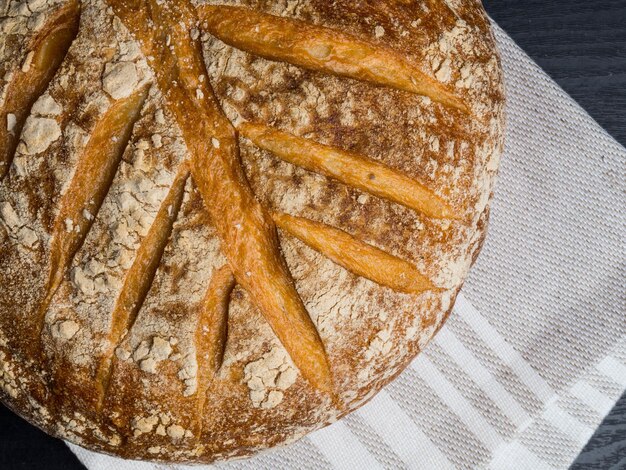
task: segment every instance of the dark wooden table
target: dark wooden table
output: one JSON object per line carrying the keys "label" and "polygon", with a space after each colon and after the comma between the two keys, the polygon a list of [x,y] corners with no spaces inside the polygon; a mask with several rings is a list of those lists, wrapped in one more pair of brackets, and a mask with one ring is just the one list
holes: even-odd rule
{"label": "dark wooden table", "polygon": [[[485,6],[492,17],[512,36],[514,40],[606,129],[622,144],[626,146],[626,0],[484,0]],[[0,405],[0,470],[30,469],[71,470],[84,468],[61,441],[51,438],[22,420]],[[626,469],[626,393],[590,441],[574,465],[574,469]]]}

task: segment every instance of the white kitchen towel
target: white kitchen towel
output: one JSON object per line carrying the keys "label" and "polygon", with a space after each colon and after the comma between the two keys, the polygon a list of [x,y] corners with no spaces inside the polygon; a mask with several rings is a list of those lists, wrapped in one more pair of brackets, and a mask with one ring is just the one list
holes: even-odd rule
{"label": "white kitchen towel", "polygon": [[[199,468],[236,469],[445,469],[449,468],[540,469],[568,468],[626,387],[626,296],[624,282],[626,267],[626,150],[618,144],[561,89],[500,29],[495,27],[508,87],[508,125],[506,149],[492,210],[491,226],[487,242],[446,326],[407,370],[365,407],[337,423],[287,447],[271,450],[250,459]],[[69,445],[89,470],[158,470],[185,467],[132,462],[97,454]]]}

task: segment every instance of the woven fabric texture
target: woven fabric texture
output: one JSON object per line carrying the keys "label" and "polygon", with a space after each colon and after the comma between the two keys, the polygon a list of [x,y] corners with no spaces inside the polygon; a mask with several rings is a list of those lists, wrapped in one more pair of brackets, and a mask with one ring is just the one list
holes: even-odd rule
{"label": "woven fabric texture", "polygon": [[[275,449],[247,460],[196,468],[239,469],[445,469],[449,468],[534,469],[568,468],[626,387],[626,241],[626,150],[613,140],[500,29],[495,26],[507,82],[508,104],[507,144],[492,210],[490,232],[484,250],[463,290],[448,323],[426,349],[399,378],[362,409],[335,424],[285,448]],[[89,470],[158,470],[183,467],[123,461],[69,445]]]}

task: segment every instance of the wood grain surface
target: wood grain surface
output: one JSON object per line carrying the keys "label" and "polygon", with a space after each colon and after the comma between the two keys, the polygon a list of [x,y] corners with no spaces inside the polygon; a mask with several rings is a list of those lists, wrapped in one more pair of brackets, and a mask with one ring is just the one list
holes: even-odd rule
{"label": "wood grain surface", "polygon": [[618,403],[604,421],[571,467],[572,470],[587,470],[596,469],[600,470],[609,469],[619,470],[626,469],[626,392]]}
{"label": "wood grain surface", "polygon": [[[622,144],[626,146],[626,0],[483,0],[487,11],[539,65],[543,68],[609,132]],[[84,468],[62,442],[47,436],[0,405],[0,470],[24,469],[71,470]],[[572,469],[626,469],[626,393],[594,435],[574,464]]]}
{"label": "wood grain surface", "polygon": [[483,0],[484,6],[493,19],[563,88],[603,127],[621,143],[626,146],[626,0]]}

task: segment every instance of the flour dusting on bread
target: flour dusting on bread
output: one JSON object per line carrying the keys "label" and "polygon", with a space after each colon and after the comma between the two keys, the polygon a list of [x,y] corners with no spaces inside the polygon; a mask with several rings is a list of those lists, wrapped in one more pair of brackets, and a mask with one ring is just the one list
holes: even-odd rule
{"label": "flour dusting on bread", "polygon": [[[398,2],[244,0],[155,2],[151,0],[9,0],[0,12],[0,179],[0,399],[45,431],[92,449],[128,458],[199,463],[240,457],[300,438],[366,403],[419,353],[445,321],[485,237],[491,197],[502,151],[504,95],[500,65],[487,18],[478,3],[468,0],[429,0],[427,9]],[[46,61],[37,48],[40,40],[63,46],[65,36],[54,39],[57,23],[73,35],[49,79],[38,72]],[[36,97],[16,96],[15,85],[38,75],[45,85]],[[225,302],[225,323],[206,313],[208,301]],[[208,295],[220,271],[224,276],[222,297]],[[10,108],[17,102],[29,103],[27,110]],[[384,75],[375,64],[389,64]]]}

